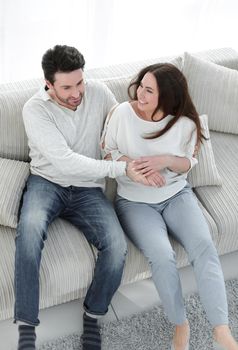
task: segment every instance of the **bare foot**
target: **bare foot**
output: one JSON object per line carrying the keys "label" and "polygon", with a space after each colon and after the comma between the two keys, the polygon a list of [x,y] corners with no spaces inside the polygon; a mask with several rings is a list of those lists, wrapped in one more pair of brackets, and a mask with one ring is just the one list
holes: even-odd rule
{"label": "bare foot", "polygon": [[238,350],[238,344],[234,338],[233,337],[228,326],[226,325],[219,325],[214,328],[213,334],[215,341],[227,350]]}
{"label": "bare foot", "polygon": [[186,321],[184,324],[180,325],[176,325],[173,340],[173,345],[175,350],[185,350],[187,345],[188,345],[189,341],[190,330],[188,321],[186,319]]}

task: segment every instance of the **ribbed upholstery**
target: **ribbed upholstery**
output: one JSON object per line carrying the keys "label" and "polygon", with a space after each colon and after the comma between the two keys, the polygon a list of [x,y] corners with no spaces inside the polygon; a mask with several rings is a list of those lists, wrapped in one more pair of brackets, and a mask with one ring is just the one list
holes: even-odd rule
{"label": "ribbed upholstery", "polygon": [[0,158],[0,195],[0,225],[9,226],[15,229],[17,225],[18,211],[20,202],[25,184],[29,174],[29,163],[23,162],[7,159]]}
{"label": "ribbed upholstery", "polygon": [[27,89],[8,91],[4,92],[0,92],[0,157],[24,161],[28,161],[29,159],[28,152],[29,154],[27,137],[25,131],[22,118],[22,109],[25,102],[34,94],[37,89],[33,88],[34,89]]}
{"label": "ribbed upholstery", "polygon": [[108,79],[103,79],[103,81],[113,93],[119,103],[126,101],[130,98],[129,97],[127,93],[127,90],[131,79],[130,78],[126,78],[120,77],[122,78]]}
{"label": "ribbed upholstery", "polygon": [[208,114],[208,121],[209,129],[215,131],[234,133],[238,134],[238,106],[237,102],[238,98],[238,71],[233,69],[229,69],[207,61],[199,59],[192,55],[185,53],[184,58],[183,72],[188,82],[190,94],[199,114]]}
{"label": "ribbed upholstery", "polygon": [[195,191],[200,200],[214,219],[217,225],[219,233],[219,241],[218,250],[221,255],[238,249],[238,220],[237,222],[238,214],[238,170],[238,136],[229,134],[215,132],[211,132],[211,138],[217,167],[222,180],[222,186],[220,187],[213,186],[209,187],[198,187]]}
{"label": "ribbed upholstery", "polygon": [[198,164],[194,166],[191,170],[188,175],[188,180],[192,187],[206,186],[217,185],[221,185],[222,183],[221,179],[216,166],[210,135],[208,127],[208,123],[207,119],[208,119],[206,115],[201,115],[200,119],[203,135],[208,139],[203,141],[200,147],[197,158],[198,160]]}

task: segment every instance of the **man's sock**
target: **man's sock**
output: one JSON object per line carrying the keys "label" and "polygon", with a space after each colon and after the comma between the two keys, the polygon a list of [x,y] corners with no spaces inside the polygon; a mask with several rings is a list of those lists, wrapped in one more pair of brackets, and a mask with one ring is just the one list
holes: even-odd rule
{"label": "man's sock", "polygon": [[36,349],[35,345],[36,337],[35,328],[34,326],[26,325],[19,325],[18,331],[19,329],[19,335],[18,350],[34,350]]}
{"label": "man's sock", "polygon": [[101,338],[99,330],[99,327],[97,323],[97,319],[89,316],[84,313],[83,318],[83,333],[82,338],[83,350],[100,350],[101,348]]}

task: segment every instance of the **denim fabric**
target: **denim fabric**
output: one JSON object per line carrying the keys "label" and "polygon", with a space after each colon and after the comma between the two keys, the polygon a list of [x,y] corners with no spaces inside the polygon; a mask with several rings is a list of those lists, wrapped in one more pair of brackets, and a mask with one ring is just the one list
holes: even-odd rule
{"label": "denim fabric", "polygon": [[141,250],[150,263],[152,271],[152,277],[161,299],[163,305],[170,321],[176,324],[182,324],[186,318],[179,275],[176,265],[176,260],[175,253],[170,243],[169,236],[173,237],[176,240],[183,246],[188,254],[189,260],[193,267],[198,287],[198,291],[210,322],[212,326],[228,323],[226,294],[224,280],[217,252],[211,238],[208,226],[201,210],[198,205],[196,197],[190,187],[186,186],[179,192],[169,199],[158,204],[152,204],[130,201],[118,196],[116,200],[116,210],[120,221],[124,231],[135,245]]}
{"label": "denim fabric", "polygon": [[111,203],[106,198],[100,188],[78,187],[62,187],[43,178],[35,175],[30,175],[24,195],[16,237],[15,276],[15,320],[25,322],[32,325],[39,325],[39,270],[44,243],[47,238],[47,230],[50,223],[57,217],[61,217],[69,221],[81,230],[89,242],[98,249],[98,256],[92,282],[85,297],[84,306],[89,313],[96,315],[104,315],[107,311],[113,295],[120,283],[124,265],[127,247],[123,232]]}

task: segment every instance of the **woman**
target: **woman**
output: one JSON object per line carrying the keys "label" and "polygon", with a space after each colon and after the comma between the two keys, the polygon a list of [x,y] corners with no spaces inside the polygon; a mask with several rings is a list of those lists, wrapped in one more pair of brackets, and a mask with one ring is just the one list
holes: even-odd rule
{"label": "woman", "polygon": [[226,294],[223,276],[218,256],[210,235],[208,226],[191,188],[186,181],[187,173],[197,162],[194,154],[203,138],[198,114],[189,95],[186,79],[176,67],[170,64],[155,64],[142,69],[135,80],[130,85],[128,91],[132,100],[116,106],[107,120],[103,136],[102,148],[105,153],[105,159],[109,159],[133,161],[139,176],[146,178],[149,186],[133,182],[125,176],[117,177],[118,187],[118,195],[116,201],[116,210],[122,226],[126,234],[144,254],[150,263],[152,271],[152,277],[169,320],[176,326],[171,346],[171,350],[189,350],[189,326],[185,312],[179,275],[176,266],[175,254],[169,240],[169,234],[182,244],[188,254],[189,260],[194,269],[195,276],[197,281],[199,294],[213,329],[214,343],[217,349],[238,350],[238,345],[231,334],[228,325],[228,316]]}

